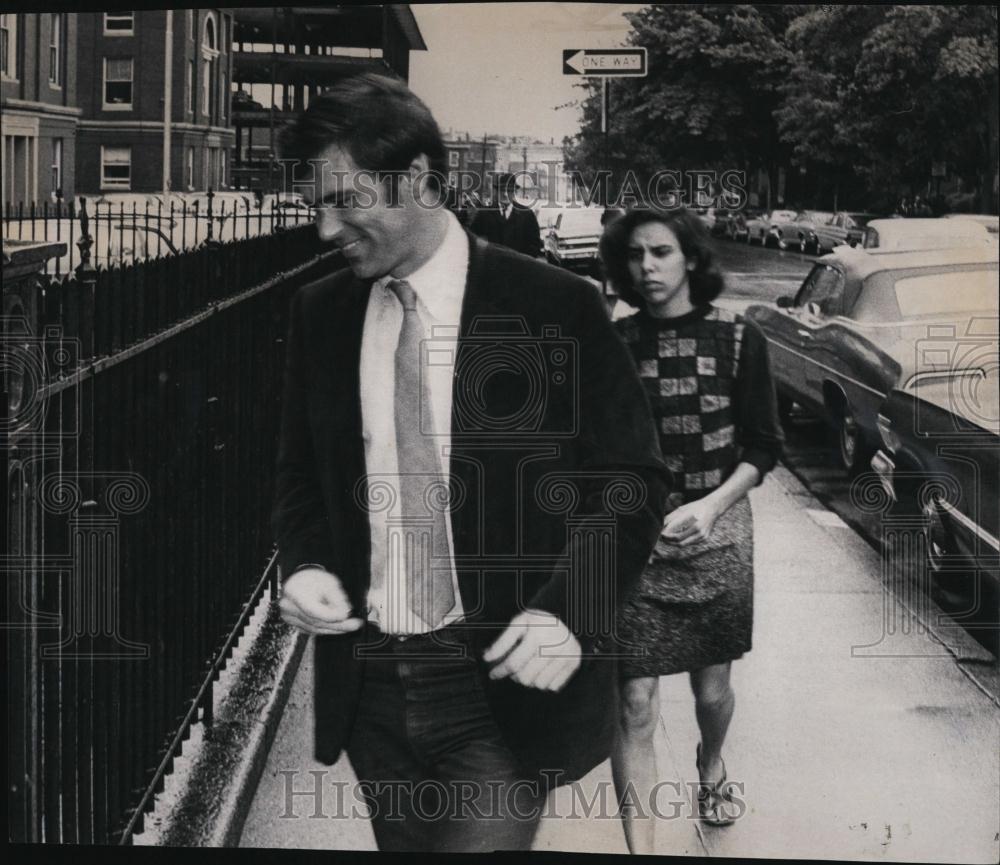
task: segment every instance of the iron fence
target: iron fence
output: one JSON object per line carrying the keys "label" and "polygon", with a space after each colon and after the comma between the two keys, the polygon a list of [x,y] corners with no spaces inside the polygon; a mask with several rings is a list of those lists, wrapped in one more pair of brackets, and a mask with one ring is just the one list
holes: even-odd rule
{"label": "iron fence", "polygon": [[275,455],[286,313],[291,292],[334,266],[313,230],[302,227],[109,268],[93,268],[81,243],[82,264],[71,278],[5,284],[3,338],[6,536],[4,611],[7,695],[10,838],[20,842],[127,843],[142,826],[196,719],[211,731],[213,684],[268,580],[276,590],[268,515]]}
{"label": "iron fence", "polygon": [[[271,233],[311,222],[311,210],[298,198],[276,194],[256,196],[251,192],[209,192],[201,194],[134,194],[93,197],[81,196],[68,202],[59,197],[53,202],[6,204],[0,214],[3,238],[8,240],[61,242],[67,245],[66,253],[49,262],[47,275],[58,277],[71,274],[83,260],[79,244],[85,233],[91,237],[90,261],[97,267],[119,267],[148,258],[168,256],[195,249],[209,241],[229,242]],[[83,232],[81,223],[84,218],[89,218],[89,232]]]}

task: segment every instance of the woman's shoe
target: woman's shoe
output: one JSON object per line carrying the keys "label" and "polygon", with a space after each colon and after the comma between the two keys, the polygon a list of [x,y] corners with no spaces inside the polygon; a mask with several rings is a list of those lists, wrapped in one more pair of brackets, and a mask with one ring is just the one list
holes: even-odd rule
{"label": "woman's shoe", "polygon": [[[722,760],[723,774],[719,781],[711,784],[699,781],[697,798],[699,818],[708,825],[715,826],[728,826],[736,821],[729,807],[733,804],[724,762]],[[696,750],[696,768],[701,775],[700,742]]]}

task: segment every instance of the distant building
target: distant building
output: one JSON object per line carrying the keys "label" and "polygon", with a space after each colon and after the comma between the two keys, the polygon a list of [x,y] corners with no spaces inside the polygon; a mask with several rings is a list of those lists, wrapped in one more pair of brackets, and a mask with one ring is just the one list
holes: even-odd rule
{"label": "distant building", "polygon": [[[508,173],[527,171],[537,184],[539,199],[543,201],[550,198],[555,201],[562,202],[569,199],[572,189],[565,171],[562,145],[551,141],[547,143],[521,138],[509,138],[497,147],[496,170]],[[553,194],[549,195],[551,187]]]}
{"label": "distant building", "polygon": [[[498,141],[491,138],[475,140],[467,134],[452,136],[449,129],[444,141],[447,152],[449,181],[449,185],[457,185],[459,175],[471,173],[478,176],[478,191],[480,195],[489,196],[490,176],[496,172]],[[463,181],[468,189],[469,181]]]}
{"label": "distant building", "polygon": [[[94,193],[120,191],[155,192],[163,189],[163,150],[167,11],[161,10],[78,13],[78,97],[83,114],[79,124],[77,159],[78,191]],[[172,15],[171,134],[169,185],[173,191],[186,191],[224,188],[229,185],[230,154],[236,140],[231,120],[233,11],[219,8],[175,10]]]}
{"label": "distant building", "polygon": [[76,46],[77,13],[0,13],[0,114],[2,118],[2,149],[0,157],[3,204],[40,202],[54,198],[58,189],[69,199],[75,192],[75,146],[80,110],[77,105]]}

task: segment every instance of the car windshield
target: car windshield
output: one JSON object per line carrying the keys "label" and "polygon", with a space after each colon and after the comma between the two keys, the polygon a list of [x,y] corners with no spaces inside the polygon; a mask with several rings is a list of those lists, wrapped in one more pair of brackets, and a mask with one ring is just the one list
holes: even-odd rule
{"label": "car windshield", "polygon": [[847,214],[857,227],[866,227],[869,221],[876,218],[875,214],[857,213],[850,213]]}
{"label": "car windshield", "polygon": [[899,308],[904,318],[963,312],[992,311],[996,314],[999,304],[996,290],[997,274],[996,270],[943,273],[908,277],[898,280],[894,287]]}
{"label": "car windshield", "polygon": [[795,211],[781,210],[773,211],[771,215],[771,221],[792,221],[795,219],[796,215]]}
{"label": "car windshield", "polygon": [[558,217],[557,230],[562,234],[601,234],[603,230],[601,223],[603,210],[587,208],[578,210],[568,209],[563,211]]}

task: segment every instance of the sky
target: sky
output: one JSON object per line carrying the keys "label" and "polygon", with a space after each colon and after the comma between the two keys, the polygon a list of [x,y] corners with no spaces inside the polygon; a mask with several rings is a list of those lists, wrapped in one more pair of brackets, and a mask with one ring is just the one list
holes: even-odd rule
{"label": "sky", "polygon": [[419,4],[411,5],[428,50],[410,52],[410,87],[428,104],[442,130],[468,132],[474,137],[487,133],[522,135],[556,143],[579,130],[580,111],[575,105],[556,110],[556,106],[579,101],[586,93],[574,84],[585,80],[580,76],[562,75],[562,49],[622,47],[629,28],[623,14],[643,7],[635,4],[541,2],[535,3]]}

